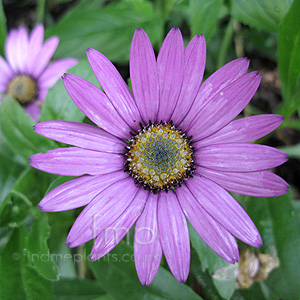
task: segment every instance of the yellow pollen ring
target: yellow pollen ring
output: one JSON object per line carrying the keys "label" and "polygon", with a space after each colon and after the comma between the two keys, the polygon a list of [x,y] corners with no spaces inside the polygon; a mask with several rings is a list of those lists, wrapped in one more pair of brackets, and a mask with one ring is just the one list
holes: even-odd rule
{"label": "yellow pollen ring", "polygon": [[153,124],[138,132],[130,142],[129,150],[127,153],[127,161],[126,168],[129,172],[138,182],[155,191],[163,190],[167,190],[172,187],[176,186],[193,172],[193,150],[188,139],[172,125],[167,123],[162,123],[158,124]]}
{"label": "yellow pollen ring", "polygon": [[26,105],[32,102],[36,99],[38,91],[37,84],[35,80],[31,77],[27,75],[17,75],[17,76],[13,78],[10,82],[8,86],[7,93],[19,101],[20,104],[25,105]]}

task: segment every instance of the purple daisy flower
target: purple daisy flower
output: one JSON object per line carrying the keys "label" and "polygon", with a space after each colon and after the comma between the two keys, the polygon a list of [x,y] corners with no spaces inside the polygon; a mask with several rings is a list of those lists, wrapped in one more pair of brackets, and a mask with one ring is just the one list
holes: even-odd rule
{"label": "purple daisy flower", "polygon": [[179,282],[186,281],[189,272],[190,258],[190,243],[186,217],[204,241],[220,256],[231,263],[238,261],[239,255],[235,237],[252,246],[259,247],[262,243],[260,235],[251,219],[237,202],[227,191],[254,196],[277,196],[287,192],[288,186],[284,180],[267,170],[283,163],[288,159],[286,154],[274,148],[250,143],[272,131],[281,124],[283,117],[276,115],[264,115],[249,117],[232,121],[246,106],[258,88],[261,78],[256,72],[247,73],[248,59],[237,59],[222,67],[201,84],[206,60],[206,47],[204,36],[195,36],[185,49],[180,29],[172,29],[167,36],[156,59],[150,40],[142,29],[137,29],[133,38],[130,56],[130,71],[133,94],[114,66],[103,54],[88,48],[87,55],[91,66],[104,92],[78,76],[66,74],[63,80],[66,89],[77,106],[98,126],[62,121],[50,121],[36,124],[35,131],[46,137],[75,146],[53,150],[31,156],[30,163],[33,167],[51,173],[68,176],[81,176],[51,190],[39,204],[41,210],[51,212],[68,210],[87,205],[76,220],[67,237],[68,247],[75,247],[96,237],[91,256],[92,261],[101,258],[118,244],[135,222],[134,251],[137,274],[142,284],[149,285],[157,273],[163,252],[172,273]]}
{"label": "purple daisy flower", "polygon": [[[40,107],[47,94],[48,89],[52,87],[61,76],[70,68],[77,64],[78,60],[70,58],[53,61],[48,67],[48,64],[56,49],[60,39],[56,36],[51,37],[43,43],[44,35],[44,29],[43,25],[37,25],[33,30],[29,37],[25,27],[11,30],[8,35],[5,44],[5,54],[7,62],[0,55],[0,94],[5,93],[12,96],[24,107],[26,111],[34,120],[38,120],[40,113]],[[1,94],[0,99],[1,102]]]}

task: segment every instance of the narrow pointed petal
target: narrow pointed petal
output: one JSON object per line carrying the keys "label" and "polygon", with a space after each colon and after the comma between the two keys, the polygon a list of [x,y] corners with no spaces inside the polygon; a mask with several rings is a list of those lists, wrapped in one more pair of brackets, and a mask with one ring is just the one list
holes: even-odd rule
{"label": "narrow pointed petal", "polygon": [[18,70],[22,73],[25,71],[26,65],[26,59],[27,57],[29,44],[28,35],[27,31],[25,27],[20,27],[18,30],[18,34],[16,46],[16,57]]}
{"label": "narrow pointed petal", "polygon": [[9,65],[4,59],[1,55],[0,58],[0,80],[1,86],[4,86],[4,89],[1,91],[6,91],[7,87],[8,84],[11,78],[13,77],[14,73]]}
{"label": "narrow pointed petal", "polygon": [[7,83],[4,83],[0,81],[0,94],[6,92],[7,88]]}
{"label": "narrow pointed petal", "polygon": [[184,74],[182,87],[177,104],[171,118],[174,124],[177,125],[182,121],[191,108],[198,92],[202,81],[205,68],[206,58],[206,46],[205,39],[203,35],[196,35],[190,42],[185,50],[184,55]]}
{"label": "narrow pointed petal", "polygon": [[74,66],[79,62],[77,61],[79,60],[75,59],[68,58],[66,59],[57,60],[53,62],[46,68],[38,79],[40,84],[41,88],[46,89],[48,89],[52,87],[57,81],[66,71]]}
{"label": "narrow pointed petal", "polygon": [[116,154],[95,151],[73,147],[68,148],[58,148],[54,150],[50,150],[45,153],[40,153],[33,155],[30,159],[29,164],[35,168],[49,173],[67,176],[80,176],[85,174],[94,175],[100,175],[122,170],[124,167],[124,156]]}
{"label": "narrow pointed petal", "polygon": [[282,178],[269,171],[263,171],[244,173],[225,172],[213,170],[201,167],[197,167],[197,173],[201,175],[206,177],[215,182],[227,190],[235,193],[257,197],[274,197],[282,195],[288,192],[289,186]]}
{"label": "narrow pointed petal", "polygon": [[158,232],[157,213],[158,195],[156,194],[150,193],[144,209],[136,224],[135,230],[134,241],[134,254],[135,264],[138,276],[141,283],[148,286],[154,278],[159,268],[161,260],[162,254],[162,250],[161,246]]}
{"label": "narrow pointed petal", "polygon": [[45,69],[50,60],[55,52],[59,42],[59,38],[55,36],[54,36],[45,41],[45,42],[38,54],[37,57],[38,57],[38,61],[33,62],[33,66],[31,70],[31,74],[35,77],[38,77]]}
{"label": "narrow pointed petal", "polygon": [[207,212],[221,225],[233,235],[244,242],[255,247],[258,247],[262,245],[262,241],[258,231],[251,219],[238,203],[230,194],[217,184],[206,178],[196,175],[187,181],[187,186],[193,195]]}
{"label": "narrow pointed petal", "polygon": [[120,115],[127,123],[132,129],[137,129],[137,124],[142,121],[138,110],[134,101],[132,93],[120,74],[114,66],[109,59],[99,52],[93,49],[87,49],[87,56],[93,71],[105,93],[110,100],[113,105]]}
{"label": "narrow pointed petal", "polygon": [[18,30],[16,29],[12,29],[9,33],[6,39],[5,46],[5,56],[14,72],[18,72],[18,65],[17,52],[18,34]]}
{"label": "narrow pointed petal", "polygon": [[189,127],[191,123],[202,108],[216,95],[227,86],[239,78],[246,74],[247,70],[249,66],[249,62],[246,58],[241,58],[230,62],[225,65],[219,69],[208,78],[201,86],[194,102],[190,110],[180,125],[181,129],[185,131]]}
{"label": "narrow pointed petal", "polygon": [[34,103],[38,104],[41,108],[42,103],[45,99],[48,92],[48,89],[40,89],[36,100]]}
{"label": "narrow pointed petal", "polygon": [[272,168],[282,164],[287,161],[287,154],[275,148],[263,145],[243,143],[230,143],[226,144],[218,144],[204,147],[196,150],[195,155],[195,163],[200,166],[215,170],[233,172],[250,172],[264,170]]}
{"label": "narrow pointed petal", "polygon": [[37,122],[40,116],[40,106],[35,102],[33,103],[32,103],[26,106],[25,110],[27,114],[31,116],[34,121]]}
{"label": "narrow pointed petal", "polygon": [[143,120],[146,124],[150,120],[155,123],[159,106],[159,85],[158,74],[155,55],[150,41],[146,33],[141,29],[137,29],[133,37],[130,54],[130,75],[133,92],[136,104]]}
{"label": "narrow pointed petal", "polygon": [[190,244],[188,226],[185,217],[175,194],[171,193],[160,192],[158,204],[158,226],[162,249],[170,269],[175,278],[180,282],[186,282],[189,273],[190,261]]}
{"label": "narrow pointed petal", "polygon": [[42,24],[38,24],[32,31],[30,35],[29,40],[28,52],[31,55],[27,55],[26,62],[26,69],[28,73],[32,72],[36,62],[37,56],[42,48],[43,44],[44,34],[44,28]]}
{"label": "narrow pointed petal", "polygon": [[135,186],[133,179],[130,177],[119,181],[110,186],[94,198],[80,214],[73,225],[68,235],[66,243],[71,247],[76,247],[92,239],[100,234],[118,218],[120,217],[127,208],[137,194],[139,188]]}
{"label": "narrow pointed petal", "polygon": [[68,93],[74,102],[85,115],[100,127],[112,134],[120,138],[126,139],[130,137],[129,130],[130,132],[130,128],[123,120],[115,109],[111,102],[103,92],[95,86],[87,81],[75,75],[69,74],[65,74],[63,81],[65,87]]}
{"label": "narrow pointed petal", "polygon": [[102,232],[97,238],[92,249],[90,258],[92,262],[93,261],[99,259],[104,256],[108,253],[120,242],[130,229],[141,214],[143,210],[149,195],[149,192],[140,188],[134,199],[129,205],[126,209],[121,216]]}
{"label": "narrow pointed petal", "polygon": [[207,245],[220,256],[228,262],[233,263],[238,260],[239,256],[238,247],[235,238],[223,227],[210,216],[204,209],[201,205],[194,197],[189,190],[184,184],[182,187],[176,190],[176,194],[179,202],[186,216],[194,228]]}
{"label": "narrow pointed petal", "polygon": [[247,117],[232,121],[226,126],[214,134],[203,139],[198,141],[193,145],[196,149],[204,146],[223,143],[243,143],[252,142],[268,134],[277,128],[283,121],[283,117],[279,115],[267,114],[269,115],[260,115]]}
{"label": "narrow pointed petal", "polygon": [[82,148],[98,151],[104,152],[115,153],[123,153],[126,145],[123,141],[119,139],[105,131],[95,126],[91,125],[73,122],[65,121],[48,121],[39,123],[34,126],[34,130],[41,135],[59,142],[68,144]]}
{"label": "narrow pointed petal", "polygon": [[111,173],[104,175],[98,176],[94,176],[86,175],[76,178],[65,183],[55,188],[48,193],[41,201],[38,205],[42,211],[54,212],[70,210],[76,208],[86,205],[92,201],[94,197],[101,193],[105,189],[116,182],[128,177],[128,174],[122,171]]}
{"label": "narrow pointed petal", "polygon": [[158,121],[162,120],[168,122],[175,108],[181,89],[183,80],[184,68],[184,48],[183,39],[180,30],[173,28],[169,32],[164,41],[160,50],[157,60],[157,67],[159,80],[160,92],[160,101],[158,114],[157,119]]}
{"label": "narrow pointed petal", "polygon": [[238,79],[228,86],[226,87],[205,105],[195,118],[187,131],[189,135],[192,135],[194,141],[204,138],[216,132],[225,126],[241,112],[249,102],[255,93],[261,81],[261,76],[254,72],[252,72]]}

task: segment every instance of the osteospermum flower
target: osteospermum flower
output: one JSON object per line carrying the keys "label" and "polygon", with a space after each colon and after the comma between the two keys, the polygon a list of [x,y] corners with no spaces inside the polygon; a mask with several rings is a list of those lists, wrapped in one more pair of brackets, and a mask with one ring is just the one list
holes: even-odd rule
{"label": "osteospermum flower", "polygon": [[39,118],[41,104],[45,98],[48,90],[54,85],[61,75],[76,64],[78,60],[69,58],[54,61],[48,67],[48,64],[57,47],[59,42],[59,38],[55,36],[50,38],[43,43],[44,35],[44,29],[43,25],[36,25],[29,37],[25,27],[11,30],[8,35],[5,44],[5,54],[7,62],[0,56],[0,93],[5,93],[12,96],[25,108],[26,112],[36,120]]}
{"label": "osteospermum flower", "polygon": [[180,30],[172,29],[167,36],[156,59],[150,40],[142,29],[137,29],[133,38],[130,56],[130,72],[133,94],[110,61],[96,50],[88,49],[87,54],[91,66],[104,92],[85,80],[74,75],[66,74],[63,80],[66,89],[77,106],[98,126],[62,121],[49,121],[35,125],[35,131],[46,137],[75,146],[51,150],[44,154],[39,153],[30,158],[30,164],[37,169],[56,174],[79,177],[61,185],[48,193],[39,204],[42,211],[63,211],[87,205],[76,220],[67,237],[68,247],[74,247],[96,238],[91,254],[91,260],[99,259],[115,247],[135,222],[134,250],[136,270],[141,283],[149,285],[157,273],[163,252],[172,273],[179,282],[186,280],[189,272],[190,256],[190,243],[186,217],[204,241],[220,256],[232,263],[238,260],[238,248],[235,237],[252,246],[259,247],[263,242],[251,219],[237,202],[227,191],[254,196],[277,196],[287,192],[288,186],[281,178],[266,170],[284,163],[287,159],[286,154],[274,148],[250,143],[274,130],[282,121],[282,117],[277,115],[260,115],[232,121],[246,106],[258,88],[261,77],[255,71],[247,74],[248,60],[238,59],[227,64],[212,75],[201,85],[207,55],[204,36],[195,36],[185,49]]}

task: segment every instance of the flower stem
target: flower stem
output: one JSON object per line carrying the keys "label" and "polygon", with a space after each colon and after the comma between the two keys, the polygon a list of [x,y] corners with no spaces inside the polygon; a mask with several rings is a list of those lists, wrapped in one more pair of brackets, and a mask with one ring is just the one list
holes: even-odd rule
{"label": "flower stem", "polygon": [[225,63],[227,53],[232,39],[234,28],[233,23],[234,25],[234,21],[233,18],[231,18],[227,26],[224,37],[222,42],[221,47],[218,58],[217,66],[218,68],[222,67]]}

